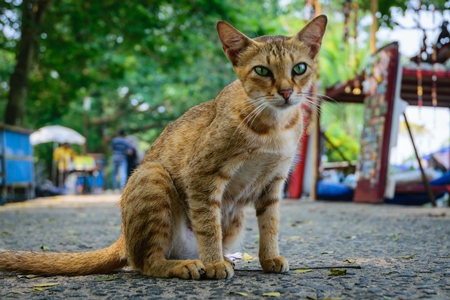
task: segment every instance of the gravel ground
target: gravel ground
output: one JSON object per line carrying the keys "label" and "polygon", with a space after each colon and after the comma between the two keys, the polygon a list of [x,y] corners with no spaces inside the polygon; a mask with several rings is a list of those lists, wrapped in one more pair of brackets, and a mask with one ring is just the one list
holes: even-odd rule
{"label": "gravel ground", "polygon": [[[188,281],[176,279],[161,279],[147,278],[132,270],[124,270],[114,274],[67,277],[59,276],[29,278],[25,276],[0,272],[0,299],[65,299],[69,298],[110,299],[230,299],[236,298],[259,299],[270,296],[282,299],[450,299],[450,208],[439,208],[405,207],[389,205],[370,205],[346,203],[307,202],[284,200],[282,206],[282,217],[279,240],[281,253],[289,259],[291,271],[286,274],[263,274],[257,260],[237,260],[235,275],[232,279],[217,281]],[[89,251],[107,246],[116,240],[120,234],[120,213],[116,203],[119,196],[115,195],[58,197],[10,204],[0,207],[0,248],[39,251]],[[258,233],[253,209],[249,208],[246,230],[246,238],[236,251],[256,256],[258,249]],[[330,269],[334,265],[346,274],[332,276]],[[291,270],[305,267],[310,270]]]}

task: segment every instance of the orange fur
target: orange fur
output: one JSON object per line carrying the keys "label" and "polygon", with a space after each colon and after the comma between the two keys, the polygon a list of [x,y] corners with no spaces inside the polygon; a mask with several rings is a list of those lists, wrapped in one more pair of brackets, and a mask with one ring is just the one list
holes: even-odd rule
{"label": "orange fur", "polygon": [[[212,279],[230,278],[234,272],[230,262],[223,255],[241,237],[244,220],[243,207],[249,203],[255,206],[260,234],[259,259],[264,272],[286,272],[289,268],[287,260],[279,255],[277,239],[279,219],[279,204],[283,185],[296,152],[302,131],[302,118],[301,103],[305,101],[304,94],[309,92],[315,69],[315,62],[327,21],[326,16],[318,16],[294,37],[268,36],[250,39],[224,21],[217,22],[217,30],[226,55],[232,63],[238,79],[223,89],[215,99],[194,107],[167,127],[151,147],[143,162],[129,179],[120,202],[122,213],[122,235],[116,243],[105,249],[87,253],[36,253],[1,250],[0,255],[0,270],[41,274],[87,274],[111,271],[122,267],[128,263],[146,275],[155,277],[195,279],[207,278]],[[307,69],[297,72],[300,63]]]}

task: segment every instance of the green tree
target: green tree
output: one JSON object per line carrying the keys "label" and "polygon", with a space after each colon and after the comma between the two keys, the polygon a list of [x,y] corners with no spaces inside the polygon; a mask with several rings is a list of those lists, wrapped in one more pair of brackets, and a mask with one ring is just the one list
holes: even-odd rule
{"label": "green tree", "polygon": [[[257,1],[148,1],[121,2],[116,1],[60,0],[48,6],[46,17],[34,30],[34,52],[29,69],[25,72],[29,81],[27,93],[12,123],[32,128],[53,124],[66,125],[87,135],[87,152],[107,152],[108,138],[120,127],[150,143],[166,124],[176,118],[193,105],[213,98],[224,86],[235,78],[230,65],[223,54],[215,29],[215,23],[220,19],[227,20],[251,36],[270,33],[272,18],[280,13],[275,0]],[[27,5],[17,0],[0,3],[0,16],[12,16],[8,20],[1,18],[2,29],[8,27],[13,34],[7,35],[3,29],[0,35],[0,59],[9,63],[0,66],[0,96],[10,94],[17,87],[9,83],[9,79],[14,72],[14,57],[18,66],[20,57],[16,55],[23,36],[21,29],[27,21],[20,12]],[[47,145],[35,147],[38,157],[46,155],[51,151]],[[0,97],[0,110],[4,113],[9,101],[4,97]],[[89,99],[92,105],[88,111],[83,110],[83,99]]]}
{"label": "green tree", "polygon": [[[9,8],[1,7],[5,22],[3,26],[9,23],[14,27],[14,23],[15,14],[21,14],[21,34],[17,49],[17,56],[14,70],[10,78],[9,87],[8,100],[5,115],[5,123],[12,125],[23,125],[25,114],[26,101],[28,94],[28,83],[29,75],[35,59],[35,52],[38,47],[37,38],[46,13],[51,4],[51,0],[23,0],[20,6],[20,11],[15,12]],[[10,6],[7,1],[7,6]]]}

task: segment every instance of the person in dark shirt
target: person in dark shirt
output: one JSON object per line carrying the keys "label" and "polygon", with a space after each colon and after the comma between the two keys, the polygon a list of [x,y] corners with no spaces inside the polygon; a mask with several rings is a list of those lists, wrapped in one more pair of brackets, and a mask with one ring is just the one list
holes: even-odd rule
{"label": "person in dark shirt", "polygon": [[130,135],[125,137],[126,141],[127,141],[131,148],[131,149],[127,156],[128,170],[127,175],[128,173],[128,178],[130,177],[133,172],[140,163],[142,160],[142,155],[139,150],[138,147],[138,143],[136,137]]}
{"label": "person in dark shirt", "polygon": [[127,179],[127,171],[128,166],[127,159],[127,155],[131,152],[131,148],[129,144],[125,138],[125,134],[124,130],[119,130],[117,136],[113,138],[111,142],[112,158],[112,186],[114,190],[118,189],[118,180],[119,182],[120,191],[124,189]]}

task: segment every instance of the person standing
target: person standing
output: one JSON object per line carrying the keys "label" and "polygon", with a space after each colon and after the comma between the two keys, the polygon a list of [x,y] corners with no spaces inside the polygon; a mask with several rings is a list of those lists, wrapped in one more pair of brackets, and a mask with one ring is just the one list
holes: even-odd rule
{"label": "person standing", "polygon": [[127,179],[127,173],[128,169],[127,156],[131,151],[131,147],[125,138],[125,134],[124,130],[119,130],[116,137],[113,138],[111,142],[112,158],[112,186],[114,190],[117,190],[117,177],[119,177],[119,187],[123,192]]}
{"label": "person standing", "polygon": [[140,163],[142,160],[142,155],[138,148],[138,143],[136,137],[130,135],[125,137],[126,141],[127,141],[131,148],[130,152],[128,152],[127,159],[128,166],[127,177],[129,178],[133,172]]}
{"label": "person standing", "polygon": [[55,150],[53,154],[53,159],[57,165],[57,171],[58,175],[56,184],[59,188],[64,189],[64,183],[67,177],[69,172],[73,167],[73,162],[76,155],[75,151],[71,148],[70,144],[66,142],[61,145],[57,148]]}

